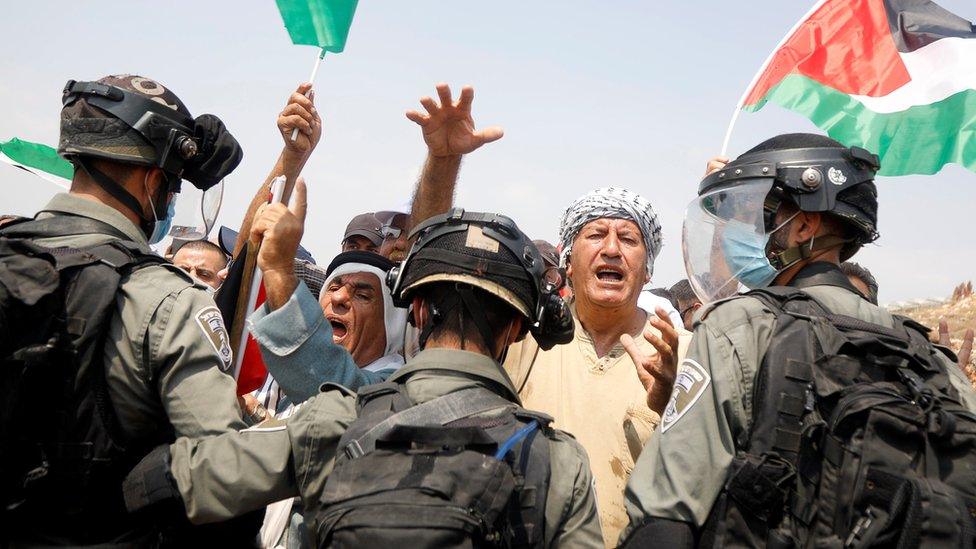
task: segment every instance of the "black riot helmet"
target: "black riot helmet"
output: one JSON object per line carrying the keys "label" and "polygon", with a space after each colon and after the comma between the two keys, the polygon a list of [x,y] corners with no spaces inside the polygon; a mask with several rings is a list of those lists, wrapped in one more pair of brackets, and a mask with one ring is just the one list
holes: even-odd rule
{"label": "black riot helmet", "polygon": [[699,196],[716,187],[746,180],[769,179],[774,182],[764,210],[768,228],[773,223],[772,217],[785,197],[791,199],[803,212],[827,212],[840,217],[855,230],[853,251],[841,260],[846,260],[859,246],[877,240],[877,192],[874,183],[875,174],[880,167],[878,156],[860,147],[849,147],[819,134],[781,134],[758,145],[703,180],[699,189]]}
{"label": "black riot helmet", "polygon": [[[698,196],[686,210],[683,239],[686,269],[696,293],[705,302],[730,296],[738,291],[740,283],[749,288],[763,287],[772,281],[774,275],[824,249],[839,247],[842,262],[852,256],[860,247],[877,239],[877,192],[874,179],[880,163],[877,156],[860,147],[847,147],[829,137],[813,134],[784,134],[765,141],[702,180]],[[824,213],[843,228],[843,234],[820,237],[803,244],[787,248],[772,237],[780,227],[776,225],[778,210],[786,203],[794,204],[799,211]]]}
{"label": "black riot helmet", "polygon": [[496,338],[495,326],[490,326],[476,300],[474,288],[503,301],[527,320],[523,324],[544,350],[572,340],[574,325],[570,310],[558,294],[564,283],[558,269],[547,266],[535,245],[510,218],[499,214],[470,212],[456,208],[446,213],[426,220],[411,231],[411,237],[416,239],[405,260],[390,271],[387,280],[394,302],[399,306],[407,306],[415,292],[433,284],[452,288],[446,300],[433,305],[436,309],[431,311],[432,321],[421,334],[421,347],[425,345],[433,326],[457,307],[463,307],[474,321],[484,342],[488,345]]}
{"label": "black riot helmet", "polygon": [[187,108],[174,93],[151,79],[133,75],[108,76],[94,82],[69,80],[63,89],[59,154],[88,173],[94,181],[143,219],[143,212],[137,200],[117,182],[93,165],[89,159],[101,159],[123,164],[158,167],[165,173],[167,182],[153,202],[157,219],[165,218],[167,206],[164,193],[179,193],[184,178],[203,192],[217,184],[237,167],[243,156],[241,147],[217,116],[206,114],[193,118]]}

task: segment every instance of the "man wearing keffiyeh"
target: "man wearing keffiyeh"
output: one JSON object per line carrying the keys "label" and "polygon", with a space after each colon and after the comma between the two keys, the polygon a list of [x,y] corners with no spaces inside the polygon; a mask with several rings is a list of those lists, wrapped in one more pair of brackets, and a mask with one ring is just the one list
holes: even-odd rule
{"label": "man wearing keffiyeh", "polygon": [[690,335],[680,327],[674,329],[665,311],[647,313],[636,305],[642,287],[650,281],[654,263],[662,245],[661,228],[653,208],[645,198],[625,188],[599,188],[575,200],[563,214],[560,225],[561,261],[574,292],[572,308],[577,327],[574,341],[543,352],[531,338],[511,347],[505,366],[514,381],[525,407],[554,415],[556,426],[573,434],[588,452],[595,479],[601,524],[607,547],[615,546],[620,531],[628,522],[622,493],[636,459],[656,426],[672,389],[678,357],[686,349]]}

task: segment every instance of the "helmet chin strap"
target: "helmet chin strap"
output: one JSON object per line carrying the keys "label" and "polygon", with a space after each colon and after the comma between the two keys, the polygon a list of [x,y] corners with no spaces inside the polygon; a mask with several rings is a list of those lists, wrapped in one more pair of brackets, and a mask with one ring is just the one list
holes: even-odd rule
{"label": "helmet chin strap", "polygon": [[[140,228],[147,237],[152,234],[154,226],[160,217],[166,215],[165,211],[166,205],[165,196],[170,188],[168,184],[160,185],[157,191],[157,200],[153,200],[148,188],[148,172],[144,180],[144,184],[153,214],[153,219],[146,219],[143,206],[138,199],[134,196],[119,183],[96,167],[90,159],[83,157],[78,157],[77,162],[88,175],[94,181],[104,190],[130,210],[140,221]],[[158,204],[163,205],[163,213],[159,212],[156,206]]]}
{"label": "helmet chin strap", "polygon": [[776,242],[776,234],[800,214],[799,210],[771,231],[770,246],[768,257],[770,264],[779,272],[789,268],[804,260],[811,258],[815,253],[844,245],[852,240],[830,235],[822,237],[818,240],[815,234],[808,243],[800,243],[791,247],[785,247]]}
{"label": "helmet chin strap", "polygon": [[779,252],[771,252],[770,260],[770,264],[780,272],[804,260],[809,259],[819,252],[842,246],[854,240],[831,235],[819,237],[819,240],[814,237],[810,239],[809,244],[802,243]]}

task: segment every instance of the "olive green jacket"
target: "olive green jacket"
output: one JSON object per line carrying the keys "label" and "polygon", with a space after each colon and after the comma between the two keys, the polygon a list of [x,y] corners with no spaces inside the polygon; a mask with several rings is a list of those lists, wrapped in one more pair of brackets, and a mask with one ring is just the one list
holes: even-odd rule
{"label": "olive green jacket", "polygon": [[[249,429],[204,440],[181,438],[171,446],[171,470],[191,521],[197,523],[220,521],[289,497],[300,496],[311,501],[320,497],[334,465],[338,442],[348,427],[356,418],[356,395],[336,385],[326,385],[323,392],[306,401],[285,421],[272,419]],[[545,546],[585,547],[603,547],[589,466],[585,452],[575,440],[556,430],[550,441],[551,476],[546,509]],[[419,404],[450,393],[474,387],[485,388],[515,403],[519,401],[510,380],[497,363],[484,355],[457,350],[433,349],[423,351],[413,358],[389,380],[404,382],[408,398]]]}
{"label": "olive green jacket", "polygon": [[[199,437],[237,431],[245,427],[236,398],[236,384],[228,372],[232,366],[229,339],[213,300],[204,287],[179,268],[167,263],[142,268],[123,279],[118,293],[116,311],[109,326],[104,358],[109,395],[124,434],[135,440],[171,440],[170,429],[176,436]],[[86,217],[111,225],[149,252],[145,235],[117,210],[97,202],[68,194],[57,194],[38,215],[38,219],[64,214]],[[38,244],[50,247],[64,246],[81,247],[104,243],[118,237],[101,233],[37,239]]]}

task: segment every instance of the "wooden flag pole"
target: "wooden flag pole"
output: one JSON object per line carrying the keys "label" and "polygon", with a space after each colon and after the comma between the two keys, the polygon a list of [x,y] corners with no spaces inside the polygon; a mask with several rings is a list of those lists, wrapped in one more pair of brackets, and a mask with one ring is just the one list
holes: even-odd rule
{"label": "wooden flag pole", "polygon": [[[262,274],[257,267],[257,258],[260,251],[260,242],[256,245],[248,239],[244,268],[231,331],[231,348],[235,350],[235,360],[233,372],[235,379],[239,378],[240,371],[248,338],[245,323],[247,316],[254,310],[262,279]],[[271,195],[269,203],[288,202],[294,187],[294,181],[286,181],[285,176],[279,176],[273,180],[270,186]]]}
{"label": "wooden flag pole", "polygon": [[[325,49],[321,49],[316,58],[311,75],[308,82],[314,86],[314,83],[318,70],[325,55],[326,51]],[[290,137],[291,141],[294,142],[297,138],[299,131],[298,127],[294,128]],[[311,87],[305,94],[307,98],[311,91]]]}

